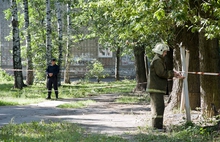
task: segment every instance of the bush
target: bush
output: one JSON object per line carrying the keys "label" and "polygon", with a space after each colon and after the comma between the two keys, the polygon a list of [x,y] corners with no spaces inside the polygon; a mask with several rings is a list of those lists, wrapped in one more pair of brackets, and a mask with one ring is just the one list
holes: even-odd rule
{"label": "bush", "polygon": [[106,78],[104,77],[108,76],[108,74],[104,74],[104,68],[101,62],[97,61],[96,61],[93,63],[88,65],[87,68],[89,70],[87,74],[86,72],[86,78],[96,77],[94,78],[96,78],[98,83],[99,83],[101,78]]}
{"label": "bush", "polygon": [[0,70],[0,81],[12,81],[13,80],[13,76],[10,75],[6,73],[7,72],[1,69]]}

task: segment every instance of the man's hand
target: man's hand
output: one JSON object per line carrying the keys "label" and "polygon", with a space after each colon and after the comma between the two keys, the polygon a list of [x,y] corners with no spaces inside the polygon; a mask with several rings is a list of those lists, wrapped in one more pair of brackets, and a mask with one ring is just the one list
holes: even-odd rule
{"label": "man's hand", "polygon": [[186,78],[184,76],[183,77],[181,73],[174,71],[174,77],[181,79],[182,79]]}
{"label": "man's hand", "polygon": [[52,77],[53,75],[53,73],[49,73],[49,77]]}

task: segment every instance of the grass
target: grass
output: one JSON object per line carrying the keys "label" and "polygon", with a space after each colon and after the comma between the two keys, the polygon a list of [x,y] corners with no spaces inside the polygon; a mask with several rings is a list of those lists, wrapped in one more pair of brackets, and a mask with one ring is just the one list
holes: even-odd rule
{"label": "grass", "polygon": [[[102,94],[113,93],[121,94],[122,93],[130,93],[133,89],[135,86],[135,81],[133,80],[122,80],[124,81],[104,82],[97,83],[95,82],[85,82],[83,81],[77,82],[70,84],[62,84],[62,85],[59,89],[59,97],[62,98],[81,98],[85,97],[98,95]],[[42,102],[47,96],[47,91],[45,83],[35,84],[31,86],[25,87],[21,90],[15,89],[13,87],[13,81],[0,81],[0,97],[1,99],[0,106],[11,105],[24,105],[34,103]],[[54,92],[53,91],[52,94],[52,98],[54,94]]]}
{"label": "grass", "polygon": [[0,106],[6,106],[11,105],[9,106],[18,105],[25,105],[37,103],[44,101],[46,99],[40,98],[17,98],[15,99],[11,97],[3,97],[5,98],[0,98],[1,99],[0,104]]}
{"label": "grass", "polygon": [[147,141],[152,142],[203,142],[201,141],[210,142],[217,142],[220,140],[219,133],[219,132],[207,129],[204,129],[203,127],[195,125],[194,124],[190,125],[182,124],[184,125],[175,126],[171,126],[169,127],[167,132],[165,133],[156,131],[151,128],[145,128],[145,130],[142,129],[142,131],[136,135],[135,134],[135,139],[139,142],[143,142]]}
{"label": "grass", "polygon": [[62,108],[82,108],[87,107],[87,106],[95,103],[95,101],[91,100],[87,100],[85,101],[80,101],[68,103],[62,104],[57,106],[57,107]]}
{"label": "grass", "polygon": [[91,133],[76,124],[67,123],[63,122],[52,122],[46,123],[43,121],[39,122],[25,123],[20,124],[16,124],[10,123],[12,124],[4,125],[0,130],[0,135],[1,141],[8,142],[15,141],[48,142],[78,142],[136,142],[199,142],[203,141],[208,142],[217,142],[220,140],[219,133],[220,132],[207,130],[199,126],[193,125],[189,125],[171,126],[167,132],[159,132],[152,129],[148,128],[141,129],[139,133],[135,134],[125,134],[130,136],[125,139],[120,136],[109,136],[102,134],[97,134]]}
{"label": "grass", "polygon": [[10,124],[3,126],[0,130],[0,135],[1,141],[8,142],[26,141],[27,142],[96,142],[94,141],[103,142],[124,142],[125,140],[119,137],[115,136],[110,136],[99,134],[91,134],[86,131],[82,128],[75,124],[65,123],[58,123],[52,122],[48,123],[42,122],[33,122],[29,124],[28,123],[18,124]]}

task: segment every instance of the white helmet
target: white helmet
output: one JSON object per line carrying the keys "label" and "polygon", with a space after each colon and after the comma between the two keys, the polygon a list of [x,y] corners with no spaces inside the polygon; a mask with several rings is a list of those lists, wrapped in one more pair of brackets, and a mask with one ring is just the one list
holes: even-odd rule
{"label": "white helmet", "polygon": [[168,45],[167,45],[164,43],[157,43],[153,49],[152,50],[153,52],[158,54],[161,55],[162,55],[164,51],[169,51],[169,49]]}

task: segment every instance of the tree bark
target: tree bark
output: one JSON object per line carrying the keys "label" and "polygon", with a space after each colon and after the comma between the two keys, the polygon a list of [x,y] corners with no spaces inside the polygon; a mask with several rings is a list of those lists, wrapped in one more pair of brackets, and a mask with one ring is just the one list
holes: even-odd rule
{"label": "tree bark", "polygon": [[26,74],[27,72],[26,77],[26,84],[29,85],[33,85],[34,78],[33,71],[33,63],[32,59],[33,55],[32,54],[31,41],[31,37],[29,29],[29,13],[28,0],[23,0],[24,10],[25,27],[26,33],[26,49],[27,59],[27,63],[26,70],[27,68]]}
{"label": "tree bark", "polygon": [[[182,45],[186,47],[190,52],[189,65],[189,71],[190,71],[194,72],[199,71],[199,53],[198,44],[199,42],[198,37],[198,33],[193,33],[189,30],[186,28],[177,28],[176,33],[177,37],[176,35],[175,43],[180,44],[182,41]],[[195,109],[198,107],[200,107],[200,83],[199,76],[197,75],[188,74],[188,78],[189,94],[190,103],[191,109]],[[173,86],[171,94],[171,101],[169,105],[169,109],[173,109],[173,107],[177,107],[180,105],[182,88],[182,81],[181,81],[177,79],[173,82]],[[174,66],[176,70],[181,70],[181,64],[179,47],[177,46],[176,45],[174,52]]]}
{"label": "tree bark", "polygon": [[[171,47],[169,52],[168,50],[166,57],[165,55],[165,61],[167,69],[168,70],[173,70],[174,66],[173,68],[173,50]],[[172,91],[173,84],[173,80],[169,80],[168,83],[167,91],[167,95],[169,95]]]}
{"label": "tree bark", "polygon": [[[61,70],[63,58],[63,53],[62,55],[63,51],[63,45],[62,47],[63,40],[62,25],[61,9],[60,2],[61,1],[57,0],[56,4],[56,8],[57,12],[56,10],[57,18],[57,26],[58,34],[59,54],[58,65],[60,68]],[[61,86],[61,71],[58,75],[58,86]]]}
{"label": "tree bark", "polygon": [[65,61],[65,65],[64,78],[64,82],[69,84],[71,83],[70,80],[69,71],[70,73],[70,41],[71,43],[70,36],[71,21],[70,14],[70,5],[68,2],[67,7],[67,45],[66,50]]}
{"label": "tree bark", "polygon": [[135,62],[136,76],[136,83],[137,81],[136,88],[133,90],[136,91],[144,91],[146,90],[147,80],[146,76],[145,61],[145,49],[144,45],[140,45],[142,46],[135,46],[133,49],[134,54],[135,58]]}
{"label": "tree bark", "polygon": [[117,47],[115,61],[115,80],[118,81],[120,80],[120,76],[119,72],[120,68],[119,70],[120,66],[120,49],[121,51],[120,47]]}
{"label": "tree bark", "polygon": [[[174,79],[173,82],[172,91],[169,97],[168,104],[169,105],[165,108],[168,110],[171,110],[176,107],[178,107],[180,105],[180,101],[182,89],[182,81],[178,79]],[[176,71],[181,70],[181,62],[180,53],[180,49],[176,44],[175,46],[173,50],[173,65]],[[176,41],[174,42],[176,43]]]}
{"label": "tree bark", "polygon": [[51,43],[51,15],[50,4],[50,0],[46,0],[46,52],[47,66],[50,65],[51,60],[52,56]]}
{"label": "tree bark", "polygon": [[149,66],[148,61],[149,63],[147,55],[145,55],[144,62],[145,62],[145,66],[146,76],[147,77],[149,73]]}
{"label": "tree bark", "polygon": [[[214,115],[211,105],[213,103],[217,109],[217,111],[220,107],[220,94],[219,96],[220,88],[220,78],[219,76],[215,76],[201,75],[200,77],[201,83],[200,81],[201,103],[202,113],[206,116],[210,117]],[[220,63],[219,58],[220,60],[219,51],[219,46],[218,39],[207,40],[205,36],[205,34],[204,30],[202,30],[199,35],[199,39],[200,59],[200,71],[203,72],[208,72],[217,73],[220,71],[219,67]]]}
{"label": "tree bark", "polygon": [[21,58],[20,41],[19,33],[18,22],[17,7],[16,0],[11,0],[12,17],[12,26],[13,30],[12,28],[13,40],[13,68],[15,69],[14,74],[14,80],[15,78],[14,86],[15,88],[22,89],[24,84],[23,80],[22,69]]}

